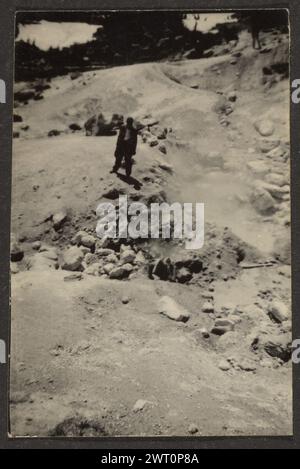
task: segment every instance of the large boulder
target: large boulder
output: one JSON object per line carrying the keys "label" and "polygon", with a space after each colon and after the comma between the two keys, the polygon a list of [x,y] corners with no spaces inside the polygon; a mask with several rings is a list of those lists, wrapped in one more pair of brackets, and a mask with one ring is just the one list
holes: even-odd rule
{"label": "large boulder", "polygon": [[106,257],[112,254],[115,254],[115,252],[113,249],[105,248],[101,248],[103,247],[96,249],[96,255],[100,257]]}
{"label": "large boulder", "polygon": [[106,273],[104,274],[110,275],[111,272],[114,268],[115,270],[115,264],[113,263],[108,263],[104,265],[103,270]]}
{"label": "large boulder", "polygon": [[102,269],[102,264],[100,262],[96,262],[87,266],[84,272],[89,275],[98,276],[100,272],[101,267]]}
{"label": "large boulder", "polygon": [[168,296],[164,296],[160,298],[158,306],[159,313],[166,316],[171,319],[175,321],[186,322],[190,317],[190,313],[182,306],[175,301],[175,300]]}
{"label": "large boulder", "polygon": [[255,348],[263,349],[267,354],[275,358],[279,358],[284,362],[290,361],[292,350],[291,338],[290,334],[281,334],[279,335],[270,335],[262,336],[255,340]]}
{"label": "large boulder", "polygon": [[258,185],[256,185],[253,190],[250,196],[250,201],[253,206],[257,212],[263,215],[270,215],[274,213],[276,209],[276,206],[275,201],[269,192],[262,187]]}
{"label": "large boulder", "polygon": [[268,310],[270,317],[274,319],[277,322],[281,323],[290,319],[290,314],[288,306],[279,300],[273,300],[269,306]]}
{"label": "large boulder", "polygon": [[53,226],[55,230],[59,230],[67,219],[67,213],[65,210],[61,210],[54,214],[53,214],[52,218]]}
{"label": "large boulder", "polygon": [[84,257],[84,255],[81,249],[76,246],[72,246],[64,252],[63,256],[62,269],[72,271],[80,270],[82,266],[82,262]]}
{"label": "large boulder", "polygon": [[82,246],[92,249],[90,250],[94,250],[96,242],[96,238],[93,236],[89,234],[84,234],[81,238],[80,243]]}
{"label": "large boulder", "polygon": [[259,120],[254,123],[254,126],[257,131],[261,136],[266,137],[270,136],[274,133],[275,129],[274,125],[271,121],[267,119],[262,119],[264,120]]}
{"label": "large boulder", "polygon": [[136,256],[135,252],[133,250],[129,249],[128,249],[123,252],[122,252],[120,256],[120,260],[122,264],[133,263],[134,263]]}
{"label": "large boulder", "polygon": [[110,271],[109,276],[112,279],[119,279],[119,280],[127,278],[132,271],[133,270],[133,266],[130,264],[123,264],[125,265],[115,267]]}
{"label": "large boulder", "polygon": [[87,233],[85,231],[81,230],[75,234],[71,240],[71,243],[74,244],[80,245],[81,243],[81,241],[82,237],[87,235]]}

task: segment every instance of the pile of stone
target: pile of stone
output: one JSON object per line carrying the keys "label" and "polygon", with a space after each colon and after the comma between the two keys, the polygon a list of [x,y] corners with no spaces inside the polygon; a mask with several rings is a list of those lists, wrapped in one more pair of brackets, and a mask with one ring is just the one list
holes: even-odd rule
{"label": "pile of stone", "polygon": [[87,120],[84,125],[86,136],[108,136],[115,135],[120,127],[124,123],[124,119],[123,115],[113,114],[109,121],[102,113],[98,114],[99,115],[94,115]]}
{"label": "pile of stone", "polygon": [[61,269],[72,271],[81,271],[89,275],[100,276],[107,278],[122,280],[129,277],[141,267],[145,265],[146,261],[142,251],[129,245],[109,243],[110,247],[106,247],[106,240],[100,240],[85,231],[79,231],[72,239],[72,246],[65,250],[62,257]]}
{"label": "pile of stone", "polygon": [[168,134],[173,129],[164,128],[160,126],[158,121],[156,120],[151,116],[146,116],[137,122],[137,127],[141,136],[143,142],[148,144],[151,147],[157,147],[160,152],[164,154],[168,153],[166,145],[163,141],[167,138]]}

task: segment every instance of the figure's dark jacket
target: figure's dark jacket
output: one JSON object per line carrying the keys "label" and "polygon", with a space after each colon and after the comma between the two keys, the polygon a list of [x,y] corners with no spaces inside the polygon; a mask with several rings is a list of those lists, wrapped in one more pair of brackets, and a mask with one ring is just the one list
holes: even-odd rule
{"label": "figure's dark jacket", "polygon": [[120,129],[117,141],[115,153],[115,156],[120,155],[118,156],[122,156],[126,153],[125,152],[129,153],[133,156],[136,152],[137,142],[137,130],[133,128],[129,130],[131,130],[131,134],[130,139],[126,141],[126,146],[125,143],[126,125],[122,125]]}

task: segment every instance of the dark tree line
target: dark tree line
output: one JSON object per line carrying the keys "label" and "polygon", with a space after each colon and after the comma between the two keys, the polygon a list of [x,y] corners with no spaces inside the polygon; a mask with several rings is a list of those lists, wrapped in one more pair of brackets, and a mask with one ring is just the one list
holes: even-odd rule
{"label": "dark tree line", "polygon": [[[16,36],[19,32],[19,25],[37,23],[42,20],[61,22],[85,22],[89,24],[100,24],[92,40],[84,44],[75,44],[70,47],[59,49],[50,48],[47,52],[40,50],[36,45],[21,41],[17,41],[15,50],[16,60],[16,67],[15,74],[16,80],[28,80],[38,77],[49,77],[59,74],[64,74],[71,70],[79,70],[149,61],[180,58],[184,55],[190,58],[202,57],[203,51],[217,44],[237,38],[238,31],[246,26],[250,16],[253,12],[245,10],[235,13],[239,22],[220,25],[218,34],[202,33],[195,28],[190,31],[183,24],[185,13],[157,11],[145,12],[122,12],[117,14],[108,12],[50,12],[18,13],[16,23]],[[266,12],[262,10],[257,16],[262,28],[282,27],[287,28],[287,16],[285,12],[275,10]],[[195,27],[197,20],[197,15],[195,15]]]}

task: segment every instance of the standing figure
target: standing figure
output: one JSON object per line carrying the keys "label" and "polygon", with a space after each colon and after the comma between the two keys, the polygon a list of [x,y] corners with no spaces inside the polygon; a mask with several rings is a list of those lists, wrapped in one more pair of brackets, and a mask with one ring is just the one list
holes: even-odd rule
{"label": "standing figure", "polygon": [[134,122],[132,117],[127,117],[126,125],[122,125],[120,129],[117,141],[115,153],[115,163],[111,171],[111,173],[118,171],[121,166],[124,157],[125,160],[125,166],[126,176],[130,178],[132,167],[132,156],[136,154],[137,140],[137,129],[134,128],[133,123]]}
{"label": "standing figure", "polygon": [[253,49],[256,49],[256,45],[257,43],[258,49],[261,49],[261,45],[259,37],[260,29],[261,29],[260,24],[261,19],[260,14],[259,12],[253,12],[250,17],[250,28],[252,39],[252,43]]}

